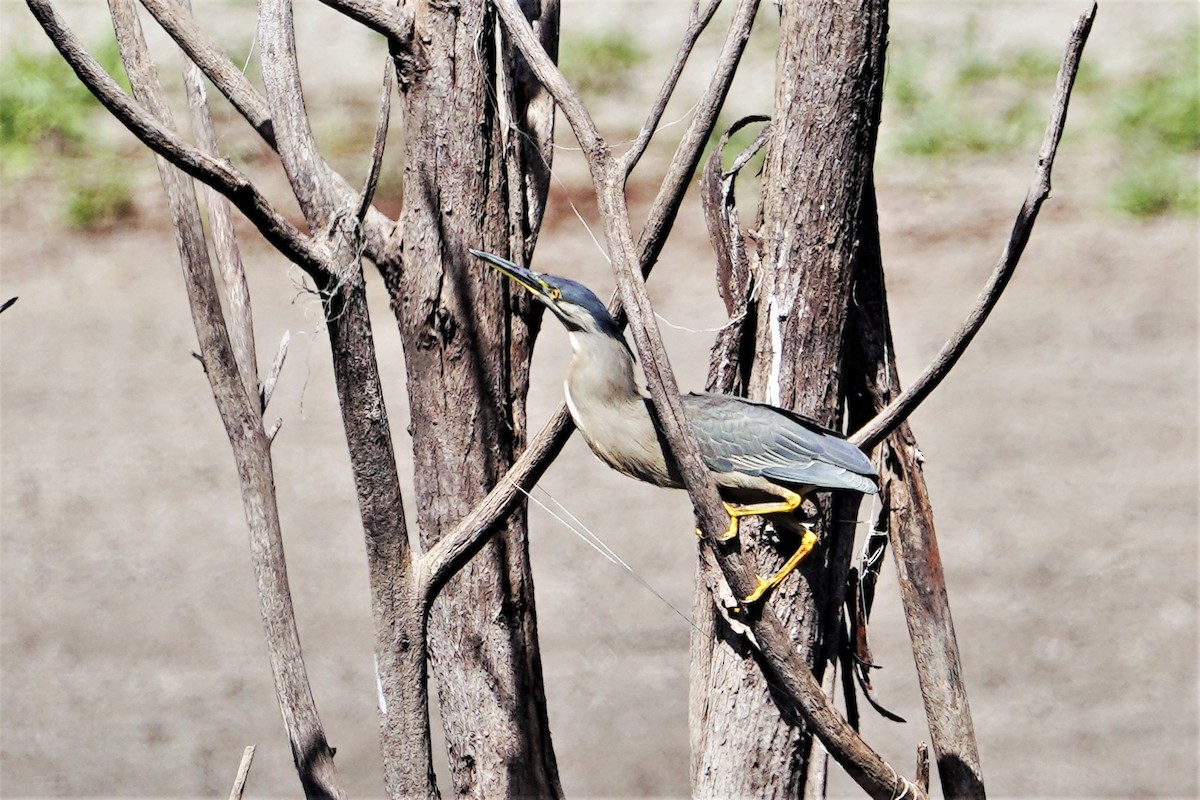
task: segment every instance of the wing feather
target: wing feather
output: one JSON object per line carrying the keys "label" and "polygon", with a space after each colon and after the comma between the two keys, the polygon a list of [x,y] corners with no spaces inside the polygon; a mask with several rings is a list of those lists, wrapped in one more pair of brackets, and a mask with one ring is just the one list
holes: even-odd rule
{"label": "wing feather", "polygon": [[710,467],[719,472],[738,472],[785,484],[818,486],[824,488],[849,489],[871,493],[876,491],[876,471],[868,458],[855,446],[837,434],[800,415],[760,403],[726,395],[690,394],[683,398],[686,411],[698,435],[703,456]]}

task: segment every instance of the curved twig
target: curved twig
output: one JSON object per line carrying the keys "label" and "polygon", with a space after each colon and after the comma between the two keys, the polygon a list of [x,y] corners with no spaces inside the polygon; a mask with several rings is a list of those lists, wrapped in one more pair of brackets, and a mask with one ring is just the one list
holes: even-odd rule
{"label": "curved twig", "polygon": [[393,66],[390,58],[385,65],[381,94],[380,105],[372,150],[371,163],[355,217],[359,224],[363,222],[372,202],[379,180],[389,127],[392,91],[394,87]]}
{"label": "curved twig", "polygon": [[1007,244],[992,274],[968,316],[926,369],[911,385],[872,420],[849,438],[865,450],[871,450],[892,432],[938,386],[965,351],[998,301],[1018,265],[1042,204],[1048,198],[1051,188],[1050,176],[1056,153],[1064,128],[1071,91],[1079,68],[1081,56],[1097,11],[1097,4],[1078,18],[1072,30],[1058,75],[1051,116],[1038,156],[1035,176],[1016,218]]}

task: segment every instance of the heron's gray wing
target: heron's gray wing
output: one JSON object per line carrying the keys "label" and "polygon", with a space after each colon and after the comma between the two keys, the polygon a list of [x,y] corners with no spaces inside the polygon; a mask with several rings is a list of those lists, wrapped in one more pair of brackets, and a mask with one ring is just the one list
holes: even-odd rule
{"label": "heron's gray wing", "polygon": [[772,406],[727,395],[691,394],[683,398],[685,409],[697,435],[702,453],[710,468],[720,472],[737,472],[753,476],[760,476],[779,483],[851,490],[872,493],[876,491],[875,470],[869,459],[853,444],[804,417]]}

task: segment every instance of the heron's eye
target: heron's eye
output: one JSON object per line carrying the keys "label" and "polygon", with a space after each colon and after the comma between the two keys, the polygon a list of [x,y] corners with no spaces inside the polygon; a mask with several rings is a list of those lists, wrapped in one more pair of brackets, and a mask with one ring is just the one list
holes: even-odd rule
{"label": "heron's eye", "polygon": [[547,295],[552,301],[556,301],[560,299],[561,295],[560,290],[554,287],[548,287],[547,291]]}

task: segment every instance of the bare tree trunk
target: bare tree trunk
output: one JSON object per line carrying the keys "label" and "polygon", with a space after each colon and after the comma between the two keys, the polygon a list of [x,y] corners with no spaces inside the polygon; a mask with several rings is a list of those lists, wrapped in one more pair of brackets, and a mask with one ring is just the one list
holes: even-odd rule
{"label": "bare tree trunk", "polygon": [[[413,7],[417,34],[426,44],[427,68],[405,88],[404,210],[400,220],[402,251],[399,262],[380,264],[403,335],[411,412],[419,522],[423,547],[427,549],[453,529],[509,469],[522,442],[531,333],[515,309],[510,287],[499,276],[477,268],[466,250],[473,247],[508,253],[511,242],[525,243],[528,230],[510,231],[510,193],[525,189],[509,186],[496,79],[497,59],[493,13],[482,3],[421,3]],[[455,794],[480,797],[557,796],[561,794],[545,708],[524,512],[523,505],[503,519],[482,550],[440,593],[429,614],[429,648],[444,722]]]}
{"label": "bare tree trunk", "polygon": [[[744,341],[753,341],[753,363],[749,373],[749,396],[796,410],[835,428],[840,421],[844,402],[841,372],[853,264],[858,243],[858,211],[871,171],[879,114],[886,33],[886,1],[869,2],[784,3],[781,9],[782,34],[777,59],[775,110],[764,171],[761,217],[750,258],[755,310],[745,321]],[[708,712],[694,717],[693,791],[700,797],[797,797],[804,791],[810,738],[801,720],[779,703],[749,648],[728,647],[723,622],[710,612],[702,614],[695,652],[709,650],[695,659],[692,680],[695,706]],[[831,628],[827,616],[838,612],[850,545],[837,538],[853,535],[853,525],[838,525],[838,517],[855,512],[855,504],[837,504],[837,512],[826,506],[822,534],[825,545],[802,563],[799,575],[784,582],[768,600],[819,681],[824,671],[823,636]],[[779,562],[772,548],[756,545],[748,524],[741,547],[756,556],[765,575]],[[711,603],[701,586],[696,604]],[[782,549],[795,549],[795,542],[785,537]]]}

